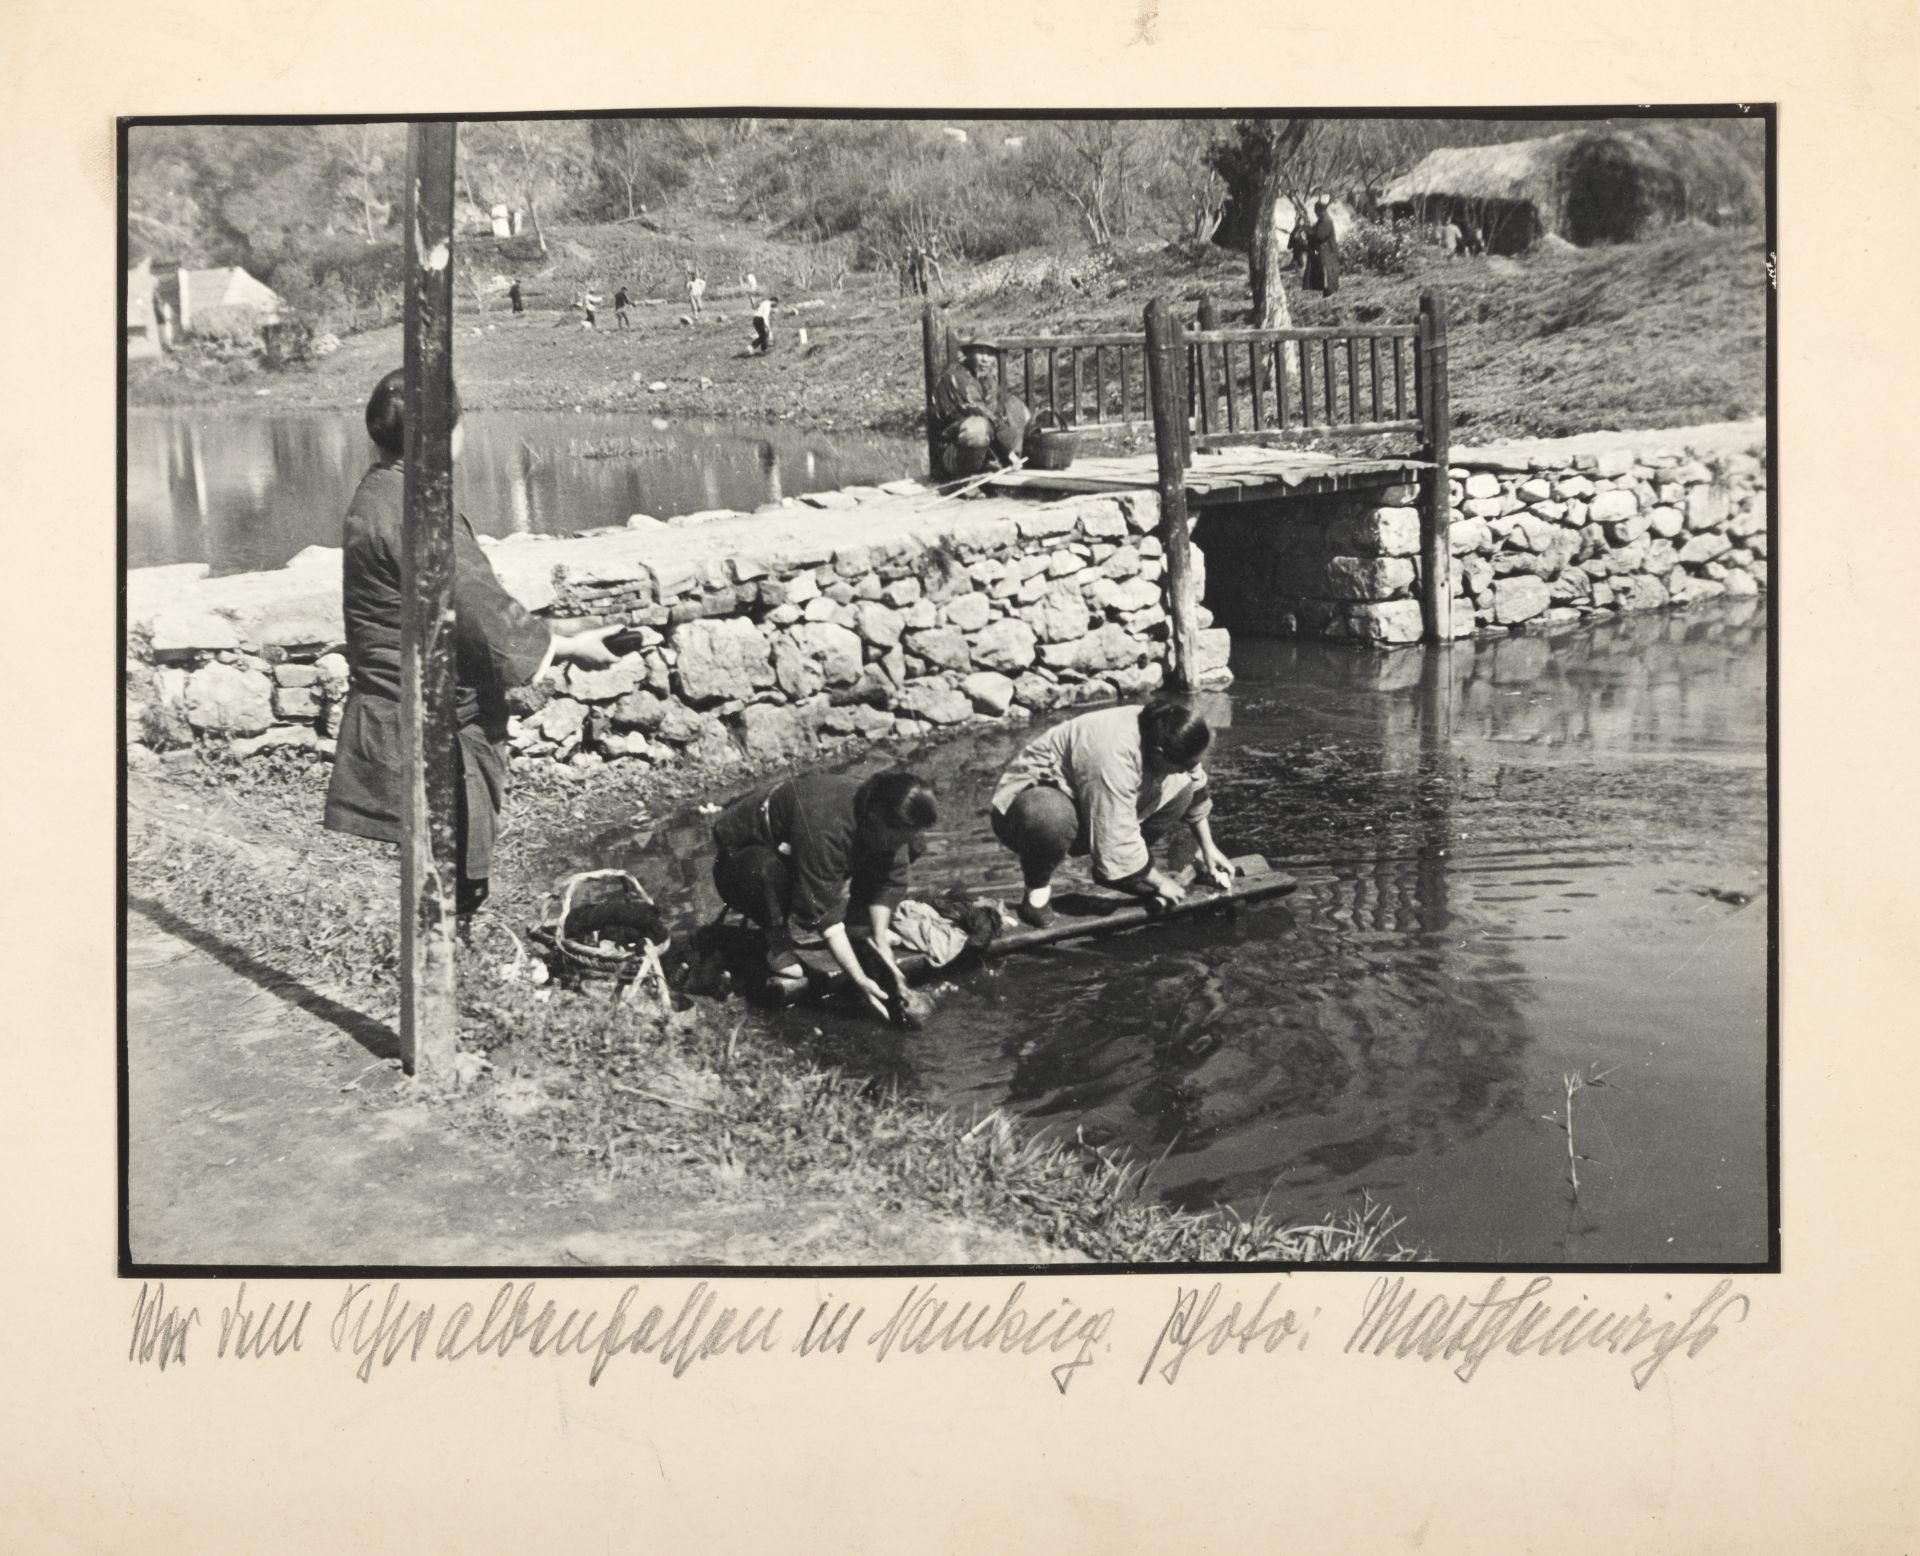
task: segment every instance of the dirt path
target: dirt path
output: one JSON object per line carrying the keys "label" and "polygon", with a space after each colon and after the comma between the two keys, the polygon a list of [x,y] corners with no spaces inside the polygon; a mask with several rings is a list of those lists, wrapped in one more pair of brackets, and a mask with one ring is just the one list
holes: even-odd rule
{"label": "dirt path", "polygon": [[447,1105],[409,1098],[409,1082],[382,1061],[394,1044],[388,1029],[160,910],[135,904],[128,915],[128,1186],[132,1254],[140,1263],[265,1266],[380,1265],[583,1267],[600,1266],[1062,1262],[1062,1253],[1003,1232],[931,1215],[876,1212],[841,1198],[770,1198],[752,1194],[662,1195],[632,1181],[607,1182],[546,1154],[539,1144],[465,1135]]}

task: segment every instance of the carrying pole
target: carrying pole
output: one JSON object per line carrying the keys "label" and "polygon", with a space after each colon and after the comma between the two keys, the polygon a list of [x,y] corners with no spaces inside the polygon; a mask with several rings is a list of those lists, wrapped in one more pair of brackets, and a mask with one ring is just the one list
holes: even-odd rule
{"label": "carrying pole", "polygon": [[1191,567],[1184,456],[1187,392],[1183,371],[1187,350],[1183,327],[1163,299],[1154,299],[1145,311],[1150,398],[1157,458],[1160,513],[1159,531],[1165,554],[1165,601],[1171,625],[1172,661],[1169,667],[1169,685],[1180,692],[1193,690],[1198,671],[1197,603]]}
{"label": "carrying pole", "polygon": [[456,1082],[457,1011],[454,949],[457,918],[457,796],[460,779],[455,688],[452,321],[453,287],[452,250],[456,123],[438,122],[410,126],[405,190],[406,278],[404,333],[405,425],[401,672],[402,830],[401,849],[401,1056],[406,1072],[428,1085],[447,1086]]}

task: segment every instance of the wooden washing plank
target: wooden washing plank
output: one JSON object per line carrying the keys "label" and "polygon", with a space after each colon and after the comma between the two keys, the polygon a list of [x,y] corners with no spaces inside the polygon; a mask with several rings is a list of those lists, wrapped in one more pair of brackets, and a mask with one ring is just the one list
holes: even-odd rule
{"label": "wooden washing plank", "polygon": [[[1190,872],[1181,872],[1189,886],[1189,896],[1176,905],[1149,910],[1138,897],[1085,882],[1055,888],[1055,922],[1041,929],[1021,923],[1003,930],[982,954],[990,959],[1066,942],[1095,938],[1230,904],[1252,903],[1289,894],[1298,887],[1295,876],[1273,869],[1262,855],[1244,855],[1234,859],[1239,872],[1230,890],[1192,882]],[[806,947],[799,954],[820,993],[847,987],[846,977],[825,948]],[[935,972],[921,952],[907,952],[896,957],[911,982]],[[979,889],[973,894],[984,902],[1004,902],[1010,909],[1023,895],[1020,886]],[[916,895],[939,894],[927,887]],[[858,925],[849,928],[858,940]]]}

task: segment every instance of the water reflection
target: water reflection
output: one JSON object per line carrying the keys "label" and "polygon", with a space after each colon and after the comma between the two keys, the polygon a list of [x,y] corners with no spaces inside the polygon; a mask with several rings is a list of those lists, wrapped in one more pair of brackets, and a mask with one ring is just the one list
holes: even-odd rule
{"label": "water reflection", "polygon": [[[842,433],[830,439],[786,430],[745,435],[715,420],[671,421],[602,414],[472,412],[456,480],[456,498],[481,534],[564,533],[624,522],[634,512],[660,517],[715,508],[751,509],[767,501],[846,485],[879,483],[915,473],[924,465],[924,447],[909,439]],[[128,417],[128,561],[134,567],[207,560],[219,572],[277,567],[308,544],[338,545],[342,513],[372,453],[358,415],[329,412],[241,415],[141,411]]]}
{"label": "water reflection", "polygon": [[[1305,643],[1241,643],[1211,771],[1218,799],[1217,832],[1231,852],[1261,852],[1298,875],[1300,890],[1282,903],[1018,958],[958,979],[924,1033],[909,1040],[825,1016],[775,1018],[784,1037],[964,1109],[998,1106],[1160,1159],[1155,1181],[1176,1203],[1256,1206],[1272,1193],[1299,1215],[1336,1209],[1364,1190],[1392,1204],[1427,1248],[1450,1260],[1755,1260],[1765,1257],[1765,609],[1744,600],[1545,635],[1383,655]],[[978,820],[996,775],[1028,730],[968,733],[907,757],[936,780],[949,823],[923,867],[927,880],[1007,881],[1014,871]],[[608,831],[547,864],[626,862],[660,895],[702,915],[713,911],[705,819],[688,812],[654,829]],[[1617,1065],[1610,1089],[1586,1097],[1579,1204],[1566,1193],[1564,1136],[1545,1117],[1562,1107],[1564,1073]],[[1733,886],[1759,899],[1742,911],[1702,893]]]}

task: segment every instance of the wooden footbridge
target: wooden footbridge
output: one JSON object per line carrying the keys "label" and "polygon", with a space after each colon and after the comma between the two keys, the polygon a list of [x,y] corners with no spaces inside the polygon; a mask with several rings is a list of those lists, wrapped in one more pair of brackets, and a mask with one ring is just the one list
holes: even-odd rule
{"label": "wooden footbridge", "polygon": [[[1445,301],[1428,290],[1410,323],[1287,329],[1222,328],[1210,300],[1201,302],[1196,329],[1189,329],[1162,299],[1146,307],[1143,332],[1069,336],[962,337],[932,303],[923,312],[923,350],[930,467],[939,474],[939,430],[933,414],[934,383],[965,351],[982,348],[997,358],[1002,386],[1079,434],[1078,443],[1134,444],[1151,431],[1154,450],[1077,456],[1067,470],[1011,469],[986,478],[986,490],[1032,498],[1152,490],[1160,496],[1176,683],[1187,682],[1194,659],[1195,605],[1187,563],[1191,512],[1220,504],[1275,501],[1293,496],[1414,484],[1421,486],[1421,599],[1425,640],[1451,640],[1448,462],[1450,434]],[[1348,455],[1303,448],[1303,441],[1368,443],[1368,452]],[[1380,454],[1373,446],[1400,437],[1412,443],[1404,455]]]}

